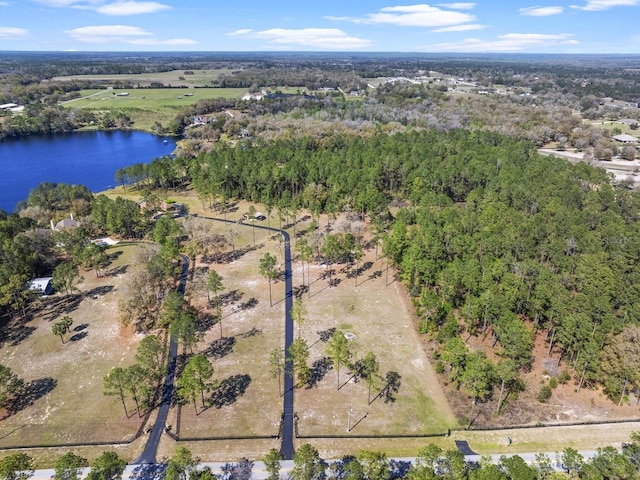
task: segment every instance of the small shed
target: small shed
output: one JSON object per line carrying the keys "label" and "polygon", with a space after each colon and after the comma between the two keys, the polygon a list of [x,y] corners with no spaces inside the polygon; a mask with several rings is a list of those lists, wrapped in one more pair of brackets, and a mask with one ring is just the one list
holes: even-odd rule
{"label": "small shed", "polygon": [[44,295],[51,295],[53,292],[53,277],[40,277],[32,280],[28,282],[26,289],[27,290]]}

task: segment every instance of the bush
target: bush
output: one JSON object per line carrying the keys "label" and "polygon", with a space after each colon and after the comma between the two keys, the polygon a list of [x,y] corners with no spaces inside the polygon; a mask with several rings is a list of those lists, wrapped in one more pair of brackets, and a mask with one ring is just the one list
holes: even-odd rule
{"label": "bush", "polygon": [[541,403],[546,403],[546,401],[550,398],[552,394],[552,390],[550,386],[548,385],[544,385],[541,389],[539,394],[538,395],[537,400]]}
{"label": "bush", "polygon": [[555,389],[557,387],[558,383],[557,379],[554,377],[550,379],[549,385],[551,389]]}
{"label": "bush", "polygon": [[561,384],[567,384],[571,379],[571,374],[566,370],[562,370],[562,371],[559,376],[558,381]]}
{"label": "bush", "polygon": [[442,361],[438,360],[435,364],[434,369],[435,367],[435,371],[437,374],[441,374],[444,373],[444,366]]}

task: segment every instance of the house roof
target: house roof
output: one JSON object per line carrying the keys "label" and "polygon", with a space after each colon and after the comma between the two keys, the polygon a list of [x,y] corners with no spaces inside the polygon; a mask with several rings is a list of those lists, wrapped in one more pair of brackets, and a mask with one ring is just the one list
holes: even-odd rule
{"label": "house roof", "polygon": [[614,136],[613,135],[613,139],[620,142],[624,143],[628,143],[637,142],[637,141],[636,137],[626,134],[622,134]]}
{"label": "house roof", "polygon": [[71,218],[65,218],[57,223],[55,226],[55,230],[57,231],[62,230],[68,228],[74,228],[79,226],[79,222]]}
{"label": "house roof", "polygon": [[43,277],[37,278],[29,281],[26,287],[27,290],[38,291],[45,293],[51,290],[52,284],[51,286],[52,277]]}

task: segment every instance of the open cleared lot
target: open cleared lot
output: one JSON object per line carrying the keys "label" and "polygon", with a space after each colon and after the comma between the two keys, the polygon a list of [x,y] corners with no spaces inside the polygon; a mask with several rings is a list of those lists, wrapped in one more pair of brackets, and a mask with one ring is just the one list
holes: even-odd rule
{"label": "open cleared lot", "polygon": [[[107,251],[114,259],[108,270],[113,273],[97,279],[93,271],[85,273],[85,282],[80,285],[80,293],[69,296],[58,294],[38,300],[32,311],[32,318],[19,327],[24,336],[20,341],[5,341],[0,350],[0,363],[8,366],[24,379],[31,397],[19,411],[0,422],[0,447],[105,442],[116,442],[133,439],[141,423],[131,402],[128,406],[130,418],[125,417],[120,398],[103,396],[102,378],[115,366],[127,366],[132,363],[140,336],[119,325],[117,303],[120,296],[119,288],[137,245],[116,246]],[[51,325],[67,314],[74,320],[70,333],[65,336],[65,345],[51,330]]]}
{"label": "open cleared lot", "polygon": [[[187,89],[175,88],[156,89],[150,88],[146,89],[114,90],[81,90],[81,98],[68,101],[63,103],[64,107],[83,108],[89,108],[97,110],[106,110],[132,108],[157,109],[161,107],[182,107],[196,102],[201,99],[224,98],[239,98],[246,93],[246,89],[232,88],[191,88]],[[129,95],[118,95],[125,93]]]}
{"label": "open cleared lot", "polygon": [[185,74],[185,70],[176,70],[165,72],[134,74],[94,75],[79,75],[59,77],[54,78],[55,81],[73,80],[86,80],[103,82],[109,84],[116,82],[130,82],[135,85],[147,86],[153,82],[159,82],[165,85],[182,86],[180,85],[197,86],[201,86],[210,85],[212,81],[217,80],[222,73],[230,74],[232,70],[224,69],[214,69],[212,70],[191,70],[192,74]]}

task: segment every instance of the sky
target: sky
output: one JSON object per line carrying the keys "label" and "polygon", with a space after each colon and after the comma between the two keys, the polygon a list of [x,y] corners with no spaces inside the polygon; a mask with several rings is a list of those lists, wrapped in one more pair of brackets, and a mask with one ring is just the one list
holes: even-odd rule
{"label": "sky", "polygon": [[415,1],[387,0],[240,0],[157,0],[0,0],[0,50],[25,51],[306,51],[530,53],[589,53],[640,54],[640,0],[585,0],[555,1],[481,0],[470,2],[419,3]]}

